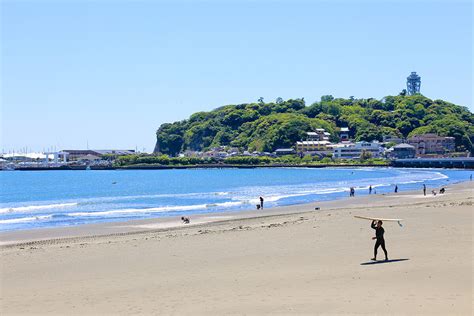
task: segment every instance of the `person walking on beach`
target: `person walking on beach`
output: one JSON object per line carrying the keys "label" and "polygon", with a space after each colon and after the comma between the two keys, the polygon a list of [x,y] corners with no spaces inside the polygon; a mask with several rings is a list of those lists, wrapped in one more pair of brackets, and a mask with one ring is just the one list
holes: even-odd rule
{"label": "person walking on beach", "polygon": [[369,189],[369,194],[373,193],[372,192],[372,187],[370,184]]}
{"label": "person walking on beach", "polygon": [[370,260],[376,261],[378,247],[381,246],[383,251],[384,251],[385,256],[385,260],[388,261],[388,256],[387,251],[385,247],[384,233],[384,229],[382,226],[383,222],[381,220],[375,221],[377,220],[373,220],[371,226],[375,231],[376,233],[376,237],[372,237],[372,239],[377,241],[376,242],[374,248],[374,256],[375,257]]}
{"label": "person walking on beach", "polygon": [[394,192],[397,193],[398,191],[398,187],[396,184],[395,187]]}
{"label": "person walking on beach", "polygon": [[423,193],[425,197],[426,195],[426,186],[427,185],[423,184]]}
{"label": "person walking on beach", "polygon": [[355,195],[355,191],[354,187],[351,187],[350,190],[350,197],[354,197]]}
{"label": "person walking on beach", "polygon": [[264,199],[261,195],[259,199],[260,199],[260,209],[263,209],[264,201]]}

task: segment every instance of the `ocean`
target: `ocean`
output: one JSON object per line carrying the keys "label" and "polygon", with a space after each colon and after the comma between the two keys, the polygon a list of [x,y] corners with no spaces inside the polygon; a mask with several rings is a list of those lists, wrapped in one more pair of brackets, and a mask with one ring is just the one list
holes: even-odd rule
{"label": "ocean", "polygon": [[0,231],[6,231],[80,225],[92,223],[163,217],[189,216],[201,213],[226,212],[254,209],[260,196],[264,197],[265,208],[311,202],[337,199],[348,196],[350,187],[355,187],[356,196],[367,194],[370,184],[378,194],[392,192],[396,183],[400,191],[413,190],[422,190],[423,182],[430,188],[468,180],[473,171],[464,170],[374,168],[257,168],[255,169],[196,169],[174,170],[32,171],[8,171],[0,172]]}

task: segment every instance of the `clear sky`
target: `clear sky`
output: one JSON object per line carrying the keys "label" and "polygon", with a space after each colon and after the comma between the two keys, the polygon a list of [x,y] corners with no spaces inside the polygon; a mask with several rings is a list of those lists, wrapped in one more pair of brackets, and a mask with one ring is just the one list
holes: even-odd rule
{"label": "clear sky", "polygon": [[135,149],[153,151],[156,130],[161,123],[184,119],[195,112],[213,109],[222,105],[250,102],[262,97],[267,101],[280,97],[285,99],[304,97],[308,105],[328,93],[336,97],[377,98],[397,94],[405,87],[406,77],[414,70],[422,76],[422,93],[431,98],[438,98],[469,107],[472,112],[472,1],[165,1],[41,1],[1,0],[1,66],[2,148],[6,151],[26,147],[36,151],[44,148],[71,149],[86,148],[87,142],[90,149]]}

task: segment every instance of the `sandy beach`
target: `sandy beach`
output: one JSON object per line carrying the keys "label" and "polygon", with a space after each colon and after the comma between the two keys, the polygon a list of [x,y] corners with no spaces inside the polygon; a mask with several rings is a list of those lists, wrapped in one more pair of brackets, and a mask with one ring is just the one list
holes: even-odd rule
{"label": "sandy beach", "polygon": [[[371,314],[398,315],[473,315],[473,262],[472,249],[474,182],[466,182],[448,186],[446,194],[422,196],[421,191],[384,195],[376,195],[256,211],[195,216],[189,225],[182,225],[177,218],[88,225],[75,227],[0,233],[1,247],[1,315],[27,314],[84,315],[100,314],[215,315],[302,314],[306,315]],[[403,228],[394,222],[384,222],[386,244],[391,261],[372,263],[374,231],[370,227],[370,221],[355,219],[354,215],[388,218],[403,218]]]}

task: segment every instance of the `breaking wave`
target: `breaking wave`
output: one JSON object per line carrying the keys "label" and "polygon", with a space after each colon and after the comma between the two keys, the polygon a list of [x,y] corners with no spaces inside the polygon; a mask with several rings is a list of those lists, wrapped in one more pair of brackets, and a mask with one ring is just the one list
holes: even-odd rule
{"label": "breaking wave", "polygon": [[78,203],[56,203],[58,204],[37,205],[22,206],[6,208],[0,208],[0,214],[5,213],[12,213],[27,212],[52,209],[65,208],[74,207],[78,205]]}

